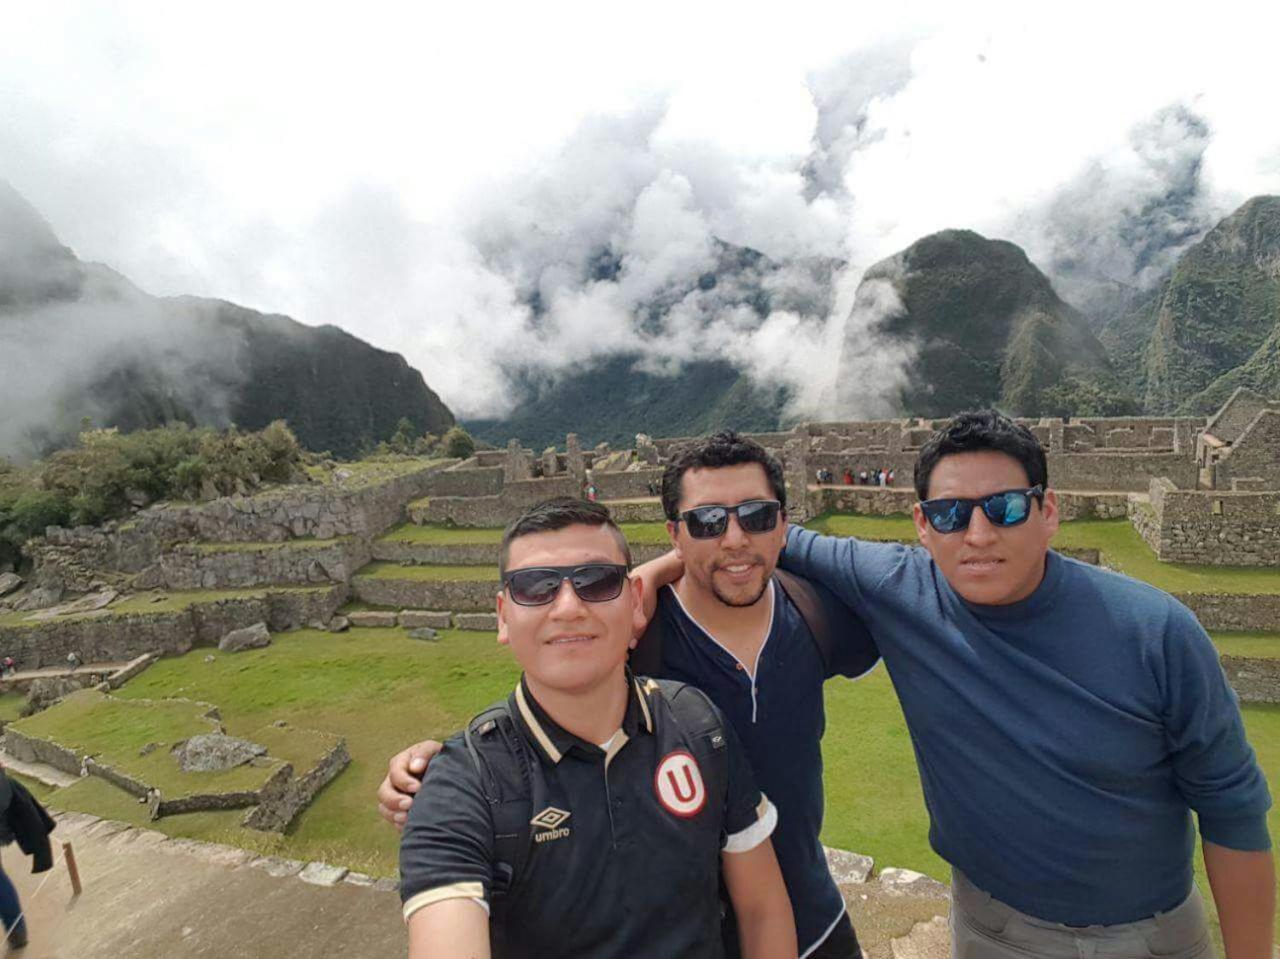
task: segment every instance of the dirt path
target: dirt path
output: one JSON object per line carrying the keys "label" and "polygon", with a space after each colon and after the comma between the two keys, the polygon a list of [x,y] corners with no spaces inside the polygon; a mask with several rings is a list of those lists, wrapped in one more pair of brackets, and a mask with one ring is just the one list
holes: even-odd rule
{"label": "dirt path", "polygon": [[[50,873],[31,876],[29,861],[10,846],[4,856],[6,870],[17,886],[28,917],[31,945],[19,954],[26,959],[163,959],[236,956],[251,959],[405,956],[407,945],[393,882],[332,872],[324,877],[315,863],[302,872],[303,865],[234,848],[165,837],[162,833],[78,814],[63,813],[53,837],[59,861]],[[949,951],[943,920],[930,921],[946,912],[946,888],[921,876],[914,882],[892,884],[878,880],[841,886],[870,959],[945,959]],[[73,898],[61,843],[72,842],[84,887],[81,896]],[[323,886],[303,880],[307,876],[331,883]]]}

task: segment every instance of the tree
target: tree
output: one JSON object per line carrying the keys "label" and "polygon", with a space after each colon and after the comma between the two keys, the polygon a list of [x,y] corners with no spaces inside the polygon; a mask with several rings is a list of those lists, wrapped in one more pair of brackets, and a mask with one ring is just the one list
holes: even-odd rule
{"label": "tree", "polygon": [[475,441],[465,429],[455,425],[446,432],[442,440],[443,451],[447,457],[465,459],[471,457],[475,450]]}

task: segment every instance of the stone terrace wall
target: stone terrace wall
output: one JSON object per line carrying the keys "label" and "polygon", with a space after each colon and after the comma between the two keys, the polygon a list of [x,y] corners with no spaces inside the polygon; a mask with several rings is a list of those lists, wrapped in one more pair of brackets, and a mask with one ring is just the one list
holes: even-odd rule
{"label": "stone terrace wall", "polygon": [[160,557],[157,584],[169,589],[183,590],[236,588],[263,585],[346,583],[357,570],[369,562],[372,557],[369,542],[363,539],[351,538],[320,547],[312,546],[305,541],[231,550],[211,550],[196,544],[178,544]]}
{"label": "stone terrace wall", "polygon": [[214,645],[228,632],[265,621],[273,632],[295,628],[313,621],[327,622],[348,597],[346,585],[326,589],[273,591],[259,597],[229,599],[196,605],[186,610],[150,613],[112,614],[109,608],[97,614],[74,619],[0,627],[0,645],[24,670],[65,664],[67,653],[75,651],[83,661],[123,661],[148,653],[175,654],[189,651],[193,646]]}
{"label": "stone terrace wall", "polygon": [[1268,703],[1280,703],[1280,660],[1240,657],[1223,655],[1221,659],[1222,665],[1229,682],[1243,702]]}
{"label": "stone terrace wall", "polygon": [[1199,594],[1173,593],[1174,597],[1189,608],[1207,630],[1238,631],[1280,631],[1280,595],[1272,594],[1255,595],[1235,594]]}
{"label": "stone terrace wall", "polygon": [[502,491],[504,470],[503,465],[467,468],[465,464],[460,464],[456,467],[433,474],[428,483],[427,496],[484,496],[497,495]]}
{"label": "stone terrace wall", "polygon": [[493,611],[495,604],[495,597],[500,588],[496,563],[483,571],[492,577],[491,581],[450,581],[405,579],[400,580],[377,577],[359,577],[353,583],[354,594],[360,600],[374,605],[408,609],[426,609],[460,611]]}
{"label": "stone terrace wall", "polygon": [[1243,492],[1178,490],[1165,478],[1150,483],[1150,510],[1137,515],[1135,525],[1162,561],[1233,566],[1280,566],[1280,492]]}
{"label": "stone terrace wall", "polygon": [[317,765],[301,776],[290,779],[282,790],[261,803],[246,816],[243,823],[246,827],[265,831],[284,832],[299,813],[306,808],[322,788],[339,774],[350,762],[350,756],[344,740],[339,739]]}
{"label": "stone terrace wall", "polygon": [[1129,452],[1125,453],[1097,453],[1047,454],[1050,485],[1061,490],[1146,492],[1152,478],[1168,477],[1179,487],[1195,487],[1198,469],[1190,453]]}
{"label": "stone terrace wall", "polygon": [[593,474],[601,499],[641,498],[651,496],[647,485],[651,482],[660,490],[663,467],[622,471],[601,472]]}

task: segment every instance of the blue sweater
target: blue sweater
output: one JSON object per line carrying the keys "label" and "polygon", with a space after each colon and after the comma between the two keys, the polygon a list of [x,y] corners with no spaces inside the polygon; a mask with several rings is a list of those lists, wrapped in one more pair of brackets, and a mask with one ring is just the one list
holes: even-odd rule
{"label": "blue sweater", "polygon": [[915,749],[935,850],[980,888],[1019,910],[1045,920],[1077,925],[1122,923],[1153,915],[1180,902],[1191,890],[1196,813],[1202,838],[1233,850],[1269,849],[1265,815],[1271,799],[1212,643],[1191,613],[1167,594],[1135,580],[1049,553],[1044,580],[1029,598],[1009,606],[975,606],[959,598],[922,548],[822,536],[791,527],[782,566],[827,585],[862,616],[878,644],[901,703]]}

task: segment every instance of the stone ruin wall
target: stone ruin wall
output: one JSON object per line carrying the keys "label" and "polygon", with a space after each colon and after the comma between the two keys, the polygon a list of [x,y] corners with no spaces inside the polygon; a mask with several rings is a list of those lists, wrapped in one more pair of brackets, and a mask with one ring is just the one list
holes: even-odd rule
{"label": "stone ruin wall", "polygon": [[1280,410],[1263,410],[1257,414],[1235,442],[1220,458],[1215,466],[1215,486],[1220,489],[1280,489]]}
{"label": "stone ruin wall", "polygon": [[[339,484],[316,484],[274,489],[252,497],[234,496],[192,506],[156,506],[141,512],[128,522],[70,529],[50,527],[43,538],[31,541],[24,549],[34,562],[36,585],[84,593],[112,580],[143,589],[164,587],[173,589],[226,588],[267,584],[345,582],[350,572],[367,562],[368,540],[405,518],[405,504],[424,495],[441,464],[434,465],[369,486],[346,490]],[[287,544],[297,538],[325,540],[351,536],[349,541],[317,549],[303,542],[271,549],[202,552],[178,545],[196,542],[233,544],[258,543]]]}
{"label": "stone ruin wall", "polygon": [[1149,491],[1149,507],[1135,510],[1134,525],[1161,561],[1211,565],[1280,566],[1280,491],[1247,492],[1182,490],[1166,478],[1151,480]]}
{"label": "stone ruin wall", "polygon": [[[257,597],[231,599],[195,605],[182,611],[113,614],[110,610],[69,620],[0,627],[0,648],[27,669],[65,665],[67,654],[74,651],[85,662],[130,660],[145,653],[182,654],[197,646],[215,646],[227,632],[264,621],[273,632],[297,628],[312,622],[327,622],[348,599],[346,584],[329,588],[280,590]],[[109,617],[109,629],[102,621]]]}

